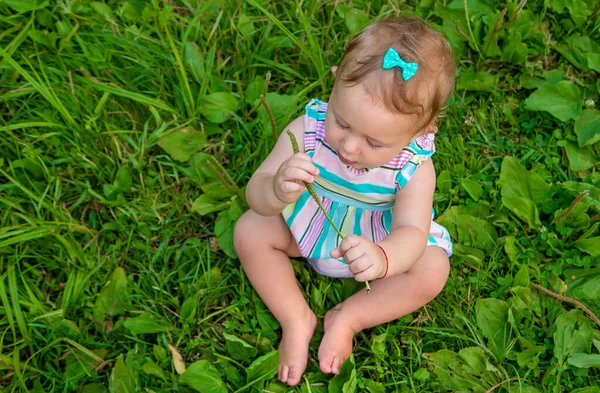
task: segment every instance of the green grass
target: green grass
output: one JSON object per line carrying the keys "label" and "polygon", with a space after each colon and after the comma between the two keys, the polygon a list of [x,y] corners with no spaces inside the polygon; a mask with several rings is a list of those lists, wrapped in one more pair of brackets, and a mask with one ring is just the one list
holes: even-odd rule
{"label": "green grass", "polygon": [[[0,1],[0,384],[2,392],[192,392],[288,391],[273,379],[279,328],[247,281],[231,246],[233,222],[246,208],[242,188],[273,144],[269,120],[258,104],[268,70],[272,73],[267,96],[280,132],[311,97],[327,98],[334,81],[328,69],[340,60],[345,43],[370,19],[416,13],[447,34],[453,45],[459,70],[458,89],[441,121],[434,160],[439,177],[434,207],[457,243],[450,278],[442,294],[425,308],[390,324],[362,332],[356,337],[353,361],[336,380],[322,374],[312,359],[301,385],[291,392],[432,392],[599,392],[600,327],[572,305],[557,301],[529,286],[533,282],[578,300],[599,315],[600,245],[597,230],[600,209],[598,165],[600,41],[600,18],[596,0],[529,0],[520,11],[517,3],[478,0],[443,2],[354,1],[351,9],[345,2],[189,1],[172,4],[140,0],[120,2],[32,2]],[[350,280],[331,280],[317,275],[300,260],[293,264],[311,307],[321,319],[326,311],[363,286]],[[180,377],[168,346],[176,348],[189,370]],[[314,360],[322,330],[319,326],[309,351]],[[570,210],[566,210],[584,189],[590,192]]]}

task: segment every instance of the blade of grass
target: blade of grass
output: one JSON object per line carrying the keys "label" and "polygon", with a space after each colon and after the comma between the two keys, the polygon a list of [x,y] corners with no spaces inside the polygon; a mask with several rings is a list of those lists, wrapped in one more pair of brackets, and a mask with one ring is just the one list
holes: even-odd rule
{"label": "blade of grass", "polygon": [[0,48],[0,53],[8,63],[20,73],[51,105],[55,107],[66,121],[71,125],[75,125],[76,123],[70,113],[58,99],[50,88],[42,84],[41,80],[37,76],[36,72],[26,58],[25,60],[31,68],[34,75],[32,75],[17,63],[7,52]]}
{"label": "blade of grass", "polygon": [[31,335],[24,316],[19,299],[18,289],[16,277],[15,267],[12,263],[8,268],[7,272],[8,282],[8,290],[15,318],[21,334],[24,339],[28,341],[31,340]]}
{"label": "blade of grass", "polygon": [[180,86],[184,93],[184,102],[188,116],[192,120],[195,116],[195,111],[196,107],[193,95],[192,94],[189,81],[186,70],[181,57],[180,53],[177,49],[170,33],[169,28],[165,28],[165,31],[169,45],[178,65],[178,74],[180,78],[179,82]]}
{"label": "blade of grass", "polygon": [[86,83],[104,92],[107,92],[121,97],[130,99],[134,101],[142,104],[154,106],[172,113],[177,113],[177,111],[170,106],[163,102],[159,100],[148,97],[139,93],[132,92],[118,87],[95,82],[89,79],[84,79],[85,83]]}

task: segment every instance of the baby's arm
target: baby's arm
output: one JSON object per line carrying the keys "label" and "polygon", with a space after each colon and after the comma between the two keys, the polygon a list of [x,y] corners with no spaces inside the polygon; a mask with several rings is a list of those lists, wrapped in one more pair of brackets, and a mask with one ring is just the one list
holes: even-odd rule
{"label": "baby's arm", "polygon": [[[310,157],[304,153],[304,145],[300,143],[300,153],[294,154],[289,136],[283,131],[272,151],[255,172],[247,185],[246,196],[250,208],[257,213],[264,216],[272,216],[280,213],[290,203],[294,202],[304,190],[304,182],[312,183],[318,172]],[[285,128],[293,133],[298,141],[304,141],[304,122],[302,116],[293,121]]]}
{"label": "baby's arm", "polygon": [[422,163],[410,181],[397,193],[391,230],[390,234],[378,244],[386,251],[389,261],[389,267],[388,276],[403,273],[410,269],[421,257],[425,250],[431,224],[433,197],[436,181],[435,169],[431,160],[427,160]]}

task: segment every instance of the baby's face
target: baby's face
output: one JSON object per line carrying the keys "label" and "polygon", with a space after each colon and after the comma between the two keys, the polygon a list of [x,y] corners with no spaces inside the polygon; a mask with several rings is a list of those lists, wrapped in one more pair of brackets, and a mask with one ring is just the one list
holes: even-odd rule
{"label": "baby's face", "polygon": [[416,129],[416,117],[397,113],[389,111],[383,104],[374,99],[366,92],[361,84],[349,87],[337,82],[329,101],[325,125],[326,137],[331,147],[337,152],[340,159],[344,164],[359,169],[379,167],[388,163],[410,142],[424,133]]}

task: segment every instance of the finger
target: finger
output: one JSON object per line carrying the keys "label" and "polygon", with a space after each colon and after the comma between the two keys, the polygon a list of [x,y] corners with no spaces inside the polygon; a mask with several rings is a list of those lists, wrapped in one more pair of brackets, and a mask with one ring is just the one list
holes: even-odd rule
{"label": "finger", "polygon": [[369,259],[365,257],[362,257],[350,263],[349,267],[350,271],[354,274],[358,274],[365,271],[373,266],[373,262],[369,260]]}
{"label": "finger", "polygon": [[282,183],[281,188],[284,193],[293,193],[301,191],[305,188],[304,184],[292,181],[286,181]]}
{"label": "finger", "polygon": [[310,183],[314,182],[314,176],[302,169],[294,167],[289,167],[284,170],[283,175],[283,180],[290,181],[301,181],[306,183]]}
{"label": "finger", "polygon": [[372,280],[376,278],[375,276],[374,269],[371,267],[359,273],[355,274],[354,275],[354,279],[359,282],[363,282]]}
{"label": "finger", "polygon": [[352,248],[358,246],[361,242],[361,241],[360,237],[352,234],[350,234],[344,238],[340,245],[340,249],[341,248],[344,255]]}
{"label": "finger", "polygon": [[292,167],[296,167],[302,169],[311,174],[315,176],[319,175],[319,170],[313,163],[312,159],[306,155],[306,159],[302,157],[292,157],[288,162],[288,166]]}
{"label": "finger", "polygon": [[351,248],[344,253],[344,257],[347,262],[349,264],[354,262],[365,255],[365,248],[360,246],[356,246]]}
{"label": "finger", "polygon": [[330,256],[333,258],[341,258],[342,256],[343,255],[341,250],[340,247],[338,247],[336,248],[330,252]]}

